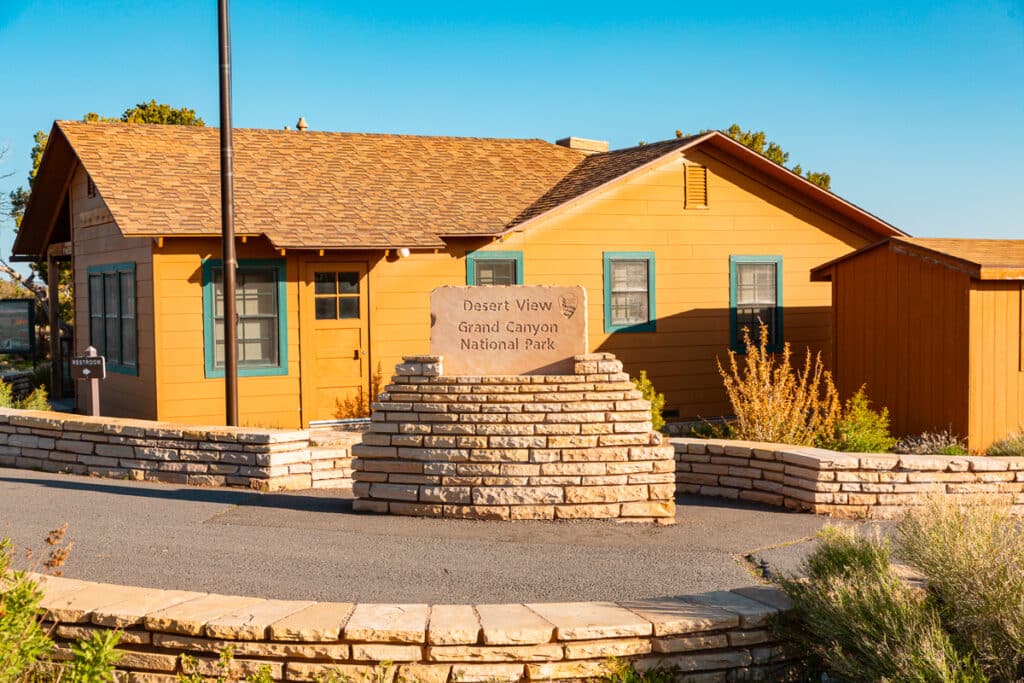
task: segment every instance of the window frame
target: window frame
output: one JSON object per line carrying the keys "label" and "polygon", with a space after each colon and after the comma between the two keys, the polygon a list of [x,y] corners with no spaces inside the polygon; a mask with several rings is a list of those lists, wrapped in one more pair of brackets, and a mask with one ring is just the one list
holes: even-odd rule
{"label": "window frame", "polygon": [[[277,304],[278,364],[258,367],[238,367],[238,377],[283,376],[288,374],[288,319],[286,265],[285,259],[239,259],[238,270],[268,270],[274,272],[277,286]],[[204,364],[206,378],[224,378],[225,368],[215,366],[214,287],[214,271],[223,269],[223,260],[210,258],[202,261],[202,300],[203,304]]]}
{"label": "window frame", "polygon": [[[642,252],[603,252],[603,263],[604,285],[603,289],[604,309],[604,329],[605,333],[618,332],[656,332],[656,283],[655,252],[650,251]],[[612,324],[612,263],[617,260],[646,260],[648,271],[648,321],[644,323],[618,324]]]}
{"label": "window frame", "polygon": [[[119,263],[94,265],[88,267],[86,284],[88,308],[87,313],[87,329],[89,344],[98,350],[98,354],[105,357],[105,365],[108,370],[121,374],[139,376],[139,329],[138,286],[135,261]],[[121,278],[122,274],[130,274],[132,281],[134,301],[135,348],[135,363],[131,364],[123,363],[123,350],[124,346],[123,331],[125,318],[123,314],[123,299],[121,287]],[[119,356],[116,360],[108,357],[105,336],[107,313],[105,303],[106,275],[114,274],[117,285],[117,322],[119,342],[118,346]],[[104,323],[104,340],[102,345],[98,345],[92,334],[92,322],[95,303],[92,293],[92,276],[99,276],[101,284],[101,295],[103,302],[101,319]]]}
{"label": "window frame", "polygon": [[470,286],[478,286],[476,280],[476,263],[479,261],[506,261],[510,260],[515,262],[516,273],[515,284],[521,286],[524,282],[523,259],[523,251],[474,251],[466,253],[466,284]]}
{"label": "window frame", "polygon": [[783,350],[784,342],[783,256],[779,255],[731,255],[729,263],[729,301],[730,323],[730,350],[740,354],[746,354],[746,349],[743,343],[738,321],[737,288],[739,264],[773,264],[776,268],[776,298],[774,322],[775,328],[775,342],[768,345],[767,350],[771,353],[778,353]]}

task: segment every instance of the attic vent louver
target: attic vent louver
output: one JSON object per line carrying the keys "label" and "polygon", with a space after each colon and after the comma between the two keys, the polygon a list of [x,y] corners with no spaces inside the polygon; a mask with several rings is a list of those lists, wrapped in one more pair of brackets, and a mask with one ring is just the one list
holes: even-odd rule
{"label": "attic vent louver", "polygon": [[689,209],[700,208],[707,208],[708,204],[707,187],[707,178],[706,167],[695,164],[687,164],[685,167],[685,208]]}

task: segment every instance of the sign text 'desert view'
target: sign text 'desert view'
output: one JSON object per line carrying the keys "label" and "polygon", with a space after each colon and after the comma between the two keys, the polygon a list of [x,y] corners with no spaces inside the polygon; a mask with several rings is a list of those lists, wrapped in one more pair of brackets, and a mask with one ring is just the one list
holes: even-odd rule
{"label": "sign text 'desert view'", "polygon": [[558,374],[572,372],[572,356],[587,353],[586,293],[582,287],[533,286],[506,286],[472,287],[441,287],[431,292],[431,353],[444,356],[445,375],[470,375]]}

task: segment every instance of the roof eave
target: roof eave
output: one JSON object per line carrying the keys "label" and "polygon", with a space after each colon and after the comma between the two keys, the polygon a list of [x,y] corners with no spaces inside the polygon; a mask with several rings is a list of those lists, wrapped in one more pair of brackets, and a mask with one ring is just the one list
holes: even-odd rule
{"label": "roof eave", "polygon": [[[64,199],[78,160],[72,147],[59,126],[59,122],[55,121],[48,136],[35,181],[27,203],[23,218],[12,246],[11,260],[17,262],[33,262],[45,257],[53,229],[60,212],[60,202]],[[63,161],[64,174],[59,173],[60,166],[54,166]]]}

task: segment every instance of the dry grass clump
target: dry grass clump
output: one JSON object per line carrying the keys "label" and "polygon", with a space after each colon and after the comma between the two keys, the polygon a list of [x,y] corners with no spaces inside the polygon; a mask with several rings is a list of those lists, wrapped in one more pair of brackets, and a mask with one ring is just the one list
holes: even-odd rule
{"label": "dry grass clump", "polygon": [[912,588],[890,569],[890,549],[883,540],[860,537],[851,527],[826,526],[818,535],[819,546],[804,562],[801,568],[806,579],[782,579],[783,587],[793,600],[794,608],[775,623],[780,635],[796,645],[806,655],[810,666],[826,671],[834,679],[849,681],[979,681],[987,680],[974,662],[959,653],[943,628],[938,610],[930,604],[922,591]]}
{"label": "dry grass clump", "polygon": [[355,396],[346,397],[344,400],[336,399],[335,414],[335,419],[352,419],[369,417],[371,413],[370,403],[376,400],[383,388],[382,366],[379,364],[371,379],[370,392],[364,392],[363,387],[359,387]]}
{"label": "dry grass clump", "polygon": [[814,445],[824,438],[832,435],[841,416],[841,404],[830,374],[824,367],[820,353],[813,356],[808,348],[803,367],[797,371],[791,366],[791,346],[786,342],[780,355],[768,352],[768,329],[761,325],[758,344],[753,342],[745,329],[743,337],[746,348],[745,364],[741,370],[735,351],[729,351],[729,370],[724,369],[719,361],[718,368],[735,415],[731,434],[736,439],[804,445]]}
{"label": "dry grass clump", "polygon": [[1020,431],[1009,435],[992,444],[985,452],[985,456],[1000,457],[1019,457],[1024,456],[1024,431]]}
{"label": "dry grass clump", "polygon": [[[1001,683],[1024,682],[1024,527],[1004,499],[967,499],[936,495],[925,498],[922,505],[909,510],[896,524],[891,545],[877,534],[873,538],[859,535],[852,527],[827,527],[818,535],[819,545],[801,566],[805,578],[786,578],[780,582],[795,604],[792,610],[780,617],[776,625],[779,635],[792,641],[810,656],[810,663],[834,679],[856,681],[989,681]],[[892,553],[922,574],[924,588],[913,587],[889,566]]]}
{"label": "dry grass clump", "polygon": [[941,431],[931,432],[925,432],[915,435],[909,435],[902,438],[894,445],[893,452],[900,454],[929,455],[967,455],[968,451],[959,436],[952,433],[950,427]]}
{"label": "dry grass clump", "polygon": [[995,681],[1024,681],[1024,529],[1020,520],[1012,517],[1010,505],[995,499],[979,498],[961,502],[947,496],[933,495],[927,498],[924,505],[910,510],[897,526],[894,545],[901,557],[927,577],[929,593],[934,596],[944,623],[957,644],[981,663]]}

